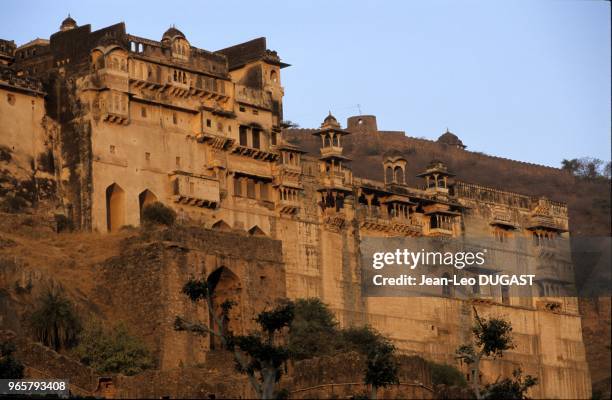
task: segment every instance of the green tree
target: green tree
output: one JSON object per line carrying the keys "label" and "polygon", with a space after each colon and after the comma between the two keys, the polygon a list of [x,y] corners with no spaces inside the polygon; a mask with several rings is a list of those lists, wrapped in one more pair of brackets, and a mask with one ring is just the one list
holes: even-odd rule
{"label": "green tree", "polygon": [[455,367],[451,365],[438,363],[430,361],[428,363],[430,372],[432,379],[432,383],[434,386],[439,385],[466,387],[467,386],[467,382],[464,377],[462,372]]}
{"label": "green tree", "polygon": [[309,298],[295,300],[295,315],[289,330],[289,341],[288,346],[292,360],[300,360],[310,358],[316,355],[329,355],[334,353],[340,344],[338,339],[339,335],[337,327],[338,324],[333,314],[323,302],[317,298]]}
{"label": "green tree", "polygon": [[528,399],[526,392],[530,388],[538,383],[538,379],[529,375],[522,377],[522,370],[519,368],[513,371],[513,378],[506,378],[499,380],[491,384],[486,385],[483,398],[489,400],[500,399],[515,400]]}
{"label": "green tree", "polygon": [[143,342],[130,334],[124,324],[120,324],[110,330],[104,329],[98,321],[92,321],[84,330],[80,336],[79,344],[74,350],[74,354],[85,364],[91,367],[100,373],[121,373],[127,375],[135,375],[153,366],[153,361],[149,351]]}
{"label": "green tree", "polygon": [[494,359],[498,357],[503,357],[503,352],[510,349],[514,348],[512,340],[512,328],[511,323],[500,318],[493,318],[487,319],[479,317],[476,308],[474,308],[475,318],[475,323],[472,329],[472,342],[459,347],[456,352],[456,357],[464,361],[470,368],[470,372],[473,390],[477,399],[483,398],[483,394],[480,383],[480,364],[482,359],[488,357]]}
{"label": "green tree", "polygon": [[73,347],[77,342],[78,335],[81,331],[81,324],[80,319],[72,303],[64,295],[60,288],[48,288],[41,296],[38,300],[38,306],[30,317],[30,326],[36,339],[45,345],[51,347],[56,350]]}
{"label": "green tree", "polygon": [[208,285],[206,275],[201,279],[192,278],[183,286],[182,293],[195,303],[204,301],[217,327],[216,329],[212,329],[207,325],[197,321],[190,321],[177,315],[174,326],[177,331],[188,331],[203,336],[209,334],[214,335],[222,341],[224,348],[233,352],[237,370],[242,373],[246,374],[253,389],[261,399],[271,399],[275,397],[277,386],[282,376],[283,371],[282,366],[289,357],[289,351],[287,347],[279,343],[279,333],[290,326],[294,318],[295,306],[292,301],[282,301],[273,310],[260,312],[256,319],[261,331],[247,335],[234,336],[226,327],[230,312],[234,304],[230,302],[223,303],[221,316],[215,315],[212,303],[212,289]]}
{"label": "green tree", "polygon": [[366,384],[371,385],[371,398],[376,400],[379,387],[386,387],[395,384],[399,384],[398,371],[398,365],[394,355],[395,347],[391,342],[386,339],[381,339],[368,351],[367,356],[364,380]]}
{"label": "green tree", "polygon": [[578,159],[573,159],[567,160],[569,159],[563,159],[561,163],[562,167],[560,168],[572,174],[573,175],[575,175],[578,170],[580,166],[580,163]]}
{"label": "green tree", "polygon": [[19,379],[23,378],[24,372],[24,366],[12,356],[15,350],[14,344],[9,342],[5,342],[0,344],[0,379]]}

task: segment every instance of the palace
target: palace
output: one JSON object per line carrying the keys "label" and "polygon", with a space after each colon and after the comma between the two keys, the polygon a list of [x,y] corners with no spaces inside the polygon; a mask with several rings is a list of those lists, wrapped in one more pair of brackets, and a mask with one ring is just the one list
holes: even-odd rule
{"label": "palace", "polygon": [[[275,244],[280,261],[273,266],[283,273],[270,277],[251,268],[233,269],[223,254],[208,255],[209,274],[215,281],[217,299],[231,298],[240,304],[257,304],[276,293],[291,298],[319,297],[330,306],[343,326],[368,323],[393,339],[400,351],[454,364],[454,350],[469,338],[474,305],[482,315],[501,315],[512,321],[516,347],[501,359],[484,362],[483,379],[490,381],[520,365],[525,372],[540,377],[531,396],[553,398],[588,398],[592,394],[576,298],[562,296],[573,280],[566,204],[457,180],[446,164],[435,160],[424,170],[413,170],[400,151],[388,153],[381,160],[384,180],[376,181],[354,175],[342,143],[372,118],[351,117],[345,129],[330,112],[317,129],[307,130],[318,142],[318,154],[308,153],[287,138],[283,123],[283,93],[281,71],[289,66],[260,38],[213,52],[194,47],[180,30],[171,26],[158,41],[128,34],[123,23],[95,30],[68,17],[49,39],[36,39],[18,47],[12,41],[0,40],[0,161],[2,165],[2,195],[21,198],[29,204],[66,217],[77,228],[103,234],[120,230],[124,226],[140,226],[142,208],[158,200],[176,210],[179,219],[207,230],[242,235],[241,246],[256,248],[262,243]],[[437,295],[425,297],[362,297],[360,247],[364,238],[399,238],[415,239],[433,236],[449,242],[491,239],[487,259],[494,259],[498,270],[527,271],[523,265],[537,271],[535,297],[518,296],[511,286],[475,286],[471,298],[455,298],[449,286],[435,288]],[[190,361],[187,351],[161,350],[169,355],[160,366],[166,369]],[[244,332],[252,318],[244,313],[231,320],[233,331]],[[466,148],[458,138],[448,131],[439,140],[456,149]],[[420,187],[409,186],[407,176],[422,178]],[[175,346],[181,339],[161,340],[161,346]],[[271,290],[251,291],[256,282]]]}

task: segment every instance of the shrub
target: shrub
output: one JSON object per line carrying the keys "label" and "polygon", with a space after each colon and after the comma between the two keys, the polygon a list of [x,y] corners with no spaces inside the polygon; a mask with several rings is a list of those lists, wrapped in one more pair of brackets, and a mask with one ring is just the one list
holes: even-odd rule
{"label": "shrub", "polygon": [[10,148],[6,146],[0,146],[0,161],[4,161],[7,162],[11,161],[12,157],[11,152],[12,154],[12,152]]}
{"label": "shrub", "polygon": [[147,223],[170,226],[174,224],[176,217],[175,211],[160,202],[155,202],[151,204],[146,206],[143,211],[142,216],[144,222]]}
{"label": "shrub", "polygon": [[7,212],[12,213],[17,213],[25,209],[28,205],[28,201],[22,197],[18,195],[9,195],[4,198],[0,204],[0,208]]}
{"label": "shrub", "polygon": [[139,339],[130,335],[125,325],[121,324],[109,330],[104,329],[99,322],[91,322],[82,333],[79,338],[79,344],[74,350],[74,354],[85,364],[93,368],[99,373],[121,373],[127,375],[135,375],[153,366],[153,361],[149,351],[143,342]]}
{"label": "shrub", "polygon": [[66,231],[70,231],[74,230],[74,226],[72,220],[62,214],[55,214],[56,232],[58,233]]}
{"label": "shrub", "polygon": [[373,328],[366,325],[367,326],[351,327],[344,329],[340,332],[341,336],[342,346],[344,347],[344,351],[355,351],[363,355],[368,355],[370,350],[378,347],[383,344],[390,343],[387,338],[386,338]]}
{"label": "shrub", "polygon": [[451,365],[433,362],[431,361],[428,363],[433,385],[437,385],[442,384],[448,386],[452,386],[467,387],[467,382],[464,377],[462,372],[455,367]]}
{"label": "shrub", "polygon": [[77,342],[77,338],[81,330],[81,322],[72,304],[63,294],[59,289],[47,289],[38,300],[39,305],[30,318],[30,325],[33,331],[35,338],[47,346],[51,347],[56,350],[73,347]]}
{"label": "shrub", "polygon": [[6,342],[0,344],[0,379],[19,379],[23,378],[24,372],[24,366],[18,361],[14,358],[12,354],[15,350],[15,347],[12,343]]}

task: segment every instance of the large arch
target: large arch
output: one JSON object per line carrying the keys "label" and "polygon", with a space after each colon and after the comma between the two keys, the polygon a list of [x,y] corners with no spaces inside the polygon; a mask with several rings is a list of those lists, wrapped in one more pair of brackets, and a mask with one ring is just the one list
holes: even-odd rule
{"label": "large arch", "polygon": [[[222,266],[211,273],[208,277],[207,282],[211,295],[212,308],[214,315],[209,315],[209,326],[217,332],[220,330],[216,320],[222,320],[224,327],[226,333],[242,334],[242,317],[241,313],[242,287],[239,278],[229,268]],[[215,335],[210,335],[210,349],[221,348],[222,344],[221,340]],[[224,318],[224,305],[231,303],[232,307],[227,318]]]}
{"label": "large arch", "polygon": [[144,191],[139,194],[139,204],[141,223],[142,221],[142,215],[145,207],[153,203],[158,201],[158,199],[156,195],[151,191],[147,189],[144,190]]}
{"label": "large arch", "polygon": [[125,216],[126,212],[125,207],[125,192],[118,184],[114,183],[107,187],[106,192],[106,203],[107,225],[107,230],[110,232],[115,232],[125,225]]}

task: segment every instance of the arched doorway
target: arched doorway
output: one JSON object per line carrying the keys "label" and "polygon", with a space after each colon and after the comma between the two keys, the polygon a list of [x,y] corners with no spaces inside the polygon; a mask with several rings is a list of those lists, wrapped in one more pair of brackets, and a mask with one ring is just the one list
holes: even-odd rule
{"label": "arched doorway", "polygon": [[125,192],[120,186],[115,183],[107,187],[106,192],[107,228],[109,232],[115,232],[125,225]]}
{"label": "arched doorway", "polygon": [[139,194],[139,201],[140,213],[141,223],[142,221],[142,214],[145,207],[153,203],[158,201],[157,197],[154,193],[147,189],[144,190],[144,191]]}
{"label": "arched doorway", "polygon": [[[210,274],[207,280],[208,286],[211,293],[211,302],[214,315],[209,315],[209,326],[217,332],[220,332],[216,320],[223,320],[223,324],[227,333],[242,334],[241,297],[241,286],[239,278],[229,269],[225,267],[220,267]],[[214,335],[210,335],[210,348],[213,349],[222,347],[220,339]],[[232,302],[232,307],[229,313],[229,318],[223,318],[224,313],[223,305]]]}

